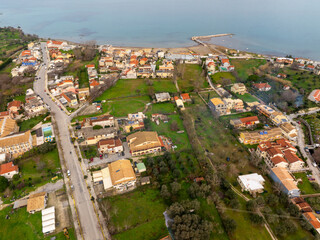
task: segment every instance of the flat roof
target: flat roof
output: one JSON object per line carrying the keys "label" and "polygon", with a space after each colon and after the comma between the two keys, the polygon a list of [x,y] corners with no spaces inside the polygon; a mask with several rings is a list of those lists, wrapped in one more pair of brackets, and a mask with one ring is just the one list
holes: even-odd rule
{"label": "flat roof", "polygon": [[51,232],[55,230],[55,224],[52,224],[48,226],[42,228],[42,232],[45,233]]}

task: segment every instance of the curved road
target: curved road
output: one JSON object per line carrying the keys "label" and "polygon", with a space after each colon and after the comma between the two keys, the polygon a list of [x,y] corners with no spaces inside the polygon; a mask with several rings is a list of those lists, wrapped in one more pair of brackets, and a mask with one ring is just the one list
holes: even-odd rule
{"label": "curved road", "polygon": [[[80,165],[78,159],[75,149],[70,139],[70,135],[68,127],[70,123],[70,117],[65,112],[60,109],[57,105],[45,91],[46,87],[46,71],[45,67],[41,67],[37,76],[41,78],[34,82],[34,90],[38,95],[42,97],[44,102],[51,108],[51,112],[55,114],[55,119],[59,133],[59,140],[63,149],[63,154],[67,167],[70,171],[71,175],[69,179],[74,187],[73,196],[75,202],[78,215],[80,222],[82,233],[82,239],[99,240],[105,239],[94,209]],[[46,48],[46,44],[42,42],[41,46],[43,55],[43,61],[46,66],[48,66],[48,61]],[[74,215],[72,219],[76,219]]]}

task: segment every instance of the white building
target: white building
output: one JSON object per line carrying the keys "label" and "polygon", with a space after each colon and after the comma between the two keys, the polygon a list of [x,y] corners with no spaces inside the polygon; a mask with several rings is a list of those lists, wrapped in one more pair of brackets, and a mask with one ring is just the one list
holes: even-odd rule
{"label": "white building", "polygon": [[242,189],[242,191],[248,191],[251,195],[255,196],[256,193],[260,193],[263,192],[264,188],[263,184],[264,184],[265,181],[263,177],[260,175],[256,173],[252,173],[254,174],[250,174],[238,176],[238,181]]}
{"label": "white building", "polygon": [[52,233],[55,229],[55,207],[53,206],[42,210],[42,230],[43,234],[47,234]]}

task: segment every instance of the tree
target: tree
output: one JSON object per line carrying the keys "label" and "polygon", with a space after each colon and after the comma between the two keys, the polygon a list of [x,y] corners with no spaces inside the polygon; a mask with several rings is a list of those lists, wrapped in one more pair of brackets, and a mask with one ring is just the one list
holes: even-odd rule
{"label": "tree", "polygon": [[263,223],[263,219],[260,215],[256,214],[250,214],[250,219],[252,223],[261,225]]}
{"label": "tree", "polygon": [[0,192],[4,192],[4,191],[9,185],[9,183],[8,178],[7,180],[4,176],[0,176]]}
{"label": "tree", "polygon": [[172,194],[176,194],[180,191],[181,187],[181,186],[178,182],[174,182],[170,184],[171,188],[171,190]]}
{"label": "tree", "polygon": [[229,218],[225,218],[223,219],[222,220],[223,224],[225,229],[227,233],[231,234],[232,233],[236,230],[237,225],[235,220]]}
{"label": "tree", "polygon": [[166,185],[162,185],[160,195],[161,193],[161,197],[167,200],[168,199],[172,196],[171,195],[169,191],[168,190],[168,189]]}

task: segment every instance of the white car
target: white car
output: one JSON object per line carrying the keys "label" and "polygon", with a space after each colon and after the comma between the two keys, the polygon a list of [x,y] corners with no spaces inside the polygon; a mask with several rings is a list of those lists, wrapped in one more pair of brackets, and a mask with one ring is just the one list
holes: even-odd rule
{"label": "white car", "polygon": [[71,173],[70,174],[70,170],[67,170],[67,176],[70,177]]}

